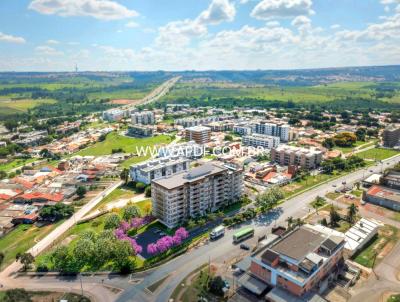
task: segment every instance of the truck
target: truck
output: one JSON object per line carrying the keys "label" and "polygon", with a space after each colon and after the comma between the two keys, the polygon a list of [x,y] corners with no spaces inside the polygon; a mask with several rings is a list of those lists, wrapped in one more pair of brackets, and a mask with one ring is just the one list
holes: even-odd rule
{"label": "truck", "polygon": [[218,239],[220,237],[224,236],[225,232],[225,227],[221,225],[216,227],[210,232],[210,239],[213,240]]}

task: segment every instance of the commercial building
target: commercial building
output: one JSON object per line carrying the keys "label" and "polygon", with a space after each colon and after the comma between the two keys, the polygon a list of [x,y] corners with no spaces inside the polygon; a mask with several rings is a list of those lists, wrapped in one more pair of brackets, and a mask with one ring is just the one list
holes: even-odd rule
{"label": "commercial building", "polygon": [[385,128],[385,129],[382,134],[383,144],[386,147],[392,148],[399,145],[400,143],[400,128],[395,126],[395,125],[392,124]]}
{"label": "commercial building", "polygon": [[131,115],[131,120],[132,124],[139,124],[146,125],[150,125],[155,123],[155,116],[153,112],[151,111],[143,111],[141,112],[136,112],[132,114]]}
{"label": "commercial building", "polygon": [[186,129],[185,130],[185,136],[186,140],[191,141],[195,141],[196,143],[201,145],[210,142],[211,134],[211,130],[209,127],[201,126],[194,126]]}
{"label": "commercial building", "polygon": [[334,279],[343,258],[343,254],[345,242],[345,238],[343,234],[329,228],[309,225],[303,225],[286,234],[262,248],[251,256],[251,262],[247,277],[239,279],[239,283],[251,291],[259,290],[261,286],[253,287],[254,282],[248,278],[249,275],[255,279],[275,288],[282,289],[297,297],[301,297],[313,291],[321,293],[327,288],[330,281]]}
{"label": "commercial building", "polygon": [[375,220],[371,219],[362,218],[345,233],[346,241],[345,248],[348,252],[350,256],[354,254],[358,251],[362,249],[378,232],[379,228],[382,224]]}
{"label": "commercial building", "polygon": [[322,160],[322,151],[314,148],[309,149],[297,147],[286,145],[280,145],[280,146],[271,150],[271,160],[280,164],[287,166],[292,165],[299,166],[306,169],[314,169],[319,166]]}
{"label": "commercial building", "polygon": [[388,187],[393,189],[400,190],[400,172],[396,171],[389,171],[389,172],[382,176],[380,179],[381,184]]}
{"label": "commercial building", "polygon": [[165,157],[157,159],[149,160],[138,164],[130,165],[130,176],[132,180],[138,182],[142,182],[146,184],[150,184],[152,180],[158,179],[163,177],[167,177],[183,171],[189,170],[190,160],[184,157]]}
{"label": "commercial building", "polygon": [[125,111],[115,108],[117,109],[112,109],[105,111],[102,113],[102,117],[104,120],[111,121],[118,121],[125,117]]}
{"label": "commercial building", "polygon": [[152,196],[153,214],[164,224],[170,228],[176,227],[191,217],[196,217],[215,211],[237,199],[242,195],[243,189],[243,169],[227,165],[222,165],[214,163],[208,163],[187,172],[178,173],[170,177],[163,178],[152,181]]}
{"label": "commercial building", "polygon": [[279,137],[281,140],[285,142],[289,141],[290,135],[290,126],[286,124],[278,124],[263,122],[259,122],[254,125],[254,129],[256,133],[261,134]]}
{"label": "commercial building", "polygon": [[271,149],[279,146],[280,141],[279,137],[272,136],[259,134],[254,134],[250,135],[247,135],[242,137],[242,143],[247,146],[258,147],[262,147],[267,149]]}
{"label": "commercial building", "polygon": [[373,185],[368,191],[364,191],[363,196],[363,200],[370,203],[391,209],[396,211],[400,211],[400,191],[395,189],[379,185]]}
{"label": "commercial building", "polygon": [[133,137],[149,137],[153,136],[153,128],[149,126],[131,125],[128,128],[127,135]]}

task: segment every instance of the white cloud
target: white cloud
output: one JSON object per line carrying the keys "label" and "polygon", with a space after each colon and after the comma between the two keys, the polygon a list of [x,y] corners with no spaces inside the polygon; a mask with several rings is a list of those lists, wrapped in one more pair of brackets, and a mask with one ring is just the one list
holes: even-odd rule
{"label": "white cloud", "polygon": [[89,16],[97,19],[106,20],[114,20],[134,17],[138,15],[136,11],[128,9],[128,8],[116,2],[109,0],[34,0],[30,3],[29,8],[42,14],[53,15],[53,14],[65,17],[70,16]]}
{"label": "white cloud", "polygon": [[381,0],[381,2],[380,0],[381,4],[386,5],[400,3],[400,0]]}
{"label": "white cloud", "polygon": [[301,15],[310,15],[315,13],[311,8],[312,4],[312,0],[262,0],[252,9],[251,16],[258,19],[267,20],[275,18],[288,18],[295,17]]}
{"label": "white cloud", "polygon": [[137,22],[131,21],[127,23],[126,22],[125,27],[131,28],[135,28],[139,27],[139,24]]}
{"label": "white cloud", "polygon": [[330,28],[336,30],[334,29],[338,29],[342,26],[338,24],[334,24],[330,26]]}
{"label": "white cloud", "polygon": [[177,48],[187,46],[193,38],[203,37],[207,35],[208,32],[207,25],[215,25],[225,21],[232,21],[236,13],[234,5],[227,0],[212,0],[207,9],[203,11],[194,19],[189,19],[174,21],[168,23],[158,29],[159,33],[156,39],[156,45],[160,47]]}
{"label": "white cloud", "polygon": [[55,45],[59,44],[59,41],[51,39],[49,40],[48,41],[47,39],[46,44],[50,44]]}
{"label": "white cloud", "polygon": [[27,41],[24,38],[16,36],[5,34],[1,32],[0,33],[0,42],[16,43],[19,44],[25,43]]}
{"label": "white cloud", "polygon": [[213,0],[207,9],[200,14],[198,18],[198,22],[205,24],[218,24],[225,21],[232,21],[236,14],[236,10],[234,5],[227,0]]}
{"label": "white cloud", "polygon": [[60,56],[64,54],[62,51],[59,51],[52,47],[45,45],[41,45],[43,46],[37,46],[35,49],[36,53],[40,55],[51,56]]}

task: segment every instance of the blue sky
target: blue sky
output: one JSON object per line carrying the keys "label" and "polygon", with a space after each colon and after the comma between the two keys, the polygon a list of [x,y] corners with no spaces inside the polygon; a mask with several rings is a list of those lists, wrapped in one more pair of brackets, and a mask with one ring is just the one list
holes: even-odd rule
{"label": "blue sky", "polygon": [[132,70],[243,69],[283,69],[395,64],[400,64],[400,0],[101,0],[1,0],[0,5],[0,71],[57,71],[72,70],[77,62],[80,70]]}

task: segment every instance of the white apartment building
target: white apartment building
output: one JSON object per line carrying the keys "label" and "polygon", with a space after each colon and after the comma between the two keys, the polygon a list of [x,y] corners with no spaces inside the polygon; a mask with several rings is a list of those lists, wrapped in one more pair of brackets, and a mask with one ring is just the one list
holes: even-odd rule
{"label": "white apartment building", "polygon": [[189,141],[189,142],[174,144],[170,144],[166,146],[160,148],[159,151],[158,156],[161,157],[168,157],[175,156],[186,157],[192,159],[201,158],[204,154],[204,146],[200,145],[193,141]]}
{"label": "white apartment building", "polygon": [[131,114],[131,120],[132,124],[140,124],[144,125],[153,124],[155,123],[155,116],[153,112],[151,111],[149,111],[145,110],[147,111],[137,112]]}
{"label": "white apartment building", "polygon": [[276,146],[277,148],[280,143],[280,138],[275,136],[264,135],[260,134],[251,134],[253,135],[249,135],[243,136],[242,141],[243,144],[248,146],[257,147],[262,147],[268,149],[275,148]]}
{"label": "white apartment building", "polygon": [[164,224],[169,228],[173,228],[181,224],[188,219],[204,215],[210,211],[215,211],[226,205],[240,198],[243,191],[243,169],[231,166],[212,163],[208,163],[187,172],[182,172],[169,177],[157,179],[152,181],[152,198],[153,214]]}
{"label": "white apartment building", "polygon": [[262,122],[260,122],[255,124],[254,129],[256,133],[279,137],[282,141],[286,142],[289,141],[290,135],[290,126],[286,124],[278,124]]}
{"label": "white apartment building", "polygon": [[103,112],[102,115],[103,120],[112,121],[118,121],[125,117],[125,111],[115,108],[117,109],[111,109]]}
{"label": "white apartment building", "polygon": [[177,156],[173,157],[166,157],[150,160],[138,164],[130,165],[130,176],[132,180],[138,182],[142,182],[146,184],[150,184],[152,180],[170,176],[180,172],[186,171],[189,169],[190,161],[188,158],[180,157]]}
{"label": "white apartment building", "polygon": [[233,132],[238,134],[241,135],[251,135],[252,133],[252,128],[248,126],[237,125],[233,127]]}

